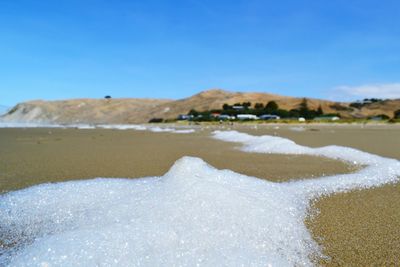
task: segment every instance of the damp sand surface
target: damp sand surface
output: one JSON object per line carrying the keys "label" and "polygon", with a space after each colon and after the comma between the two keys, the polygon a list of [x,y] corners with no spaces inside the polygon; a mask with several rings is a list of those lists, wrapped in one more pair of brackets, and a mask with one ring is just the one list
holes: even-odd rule
{"label": "damp sand surface", "polygon": [[237,144],[223,142],[210,138],[210,130],[192,134],[154,133],[148,131],[92,129],[88,130],[66,129],[34,129],[0,129],[0,192],[24,188],[35,184],[101,177],[118,177],[131,178],[164,175],[177,160],[184,156],[199,157],[218,169],[229,169],[239,173],[279,182],[295,179],[303,179],[355,171],[356,167],[334,160],[310,156],[253,154],[242,152],[237,148]]}
{"label": "damp sand surface", "polygon": [[[327,258],[317,259],[318,265],[327,266],[398,266],[400,259],[400,183],[371,189],[354,191],[346,193],[338,193],[315,201],[312,206],[314,211],[312,216],[307,219],[306,223],[314,238],[321,247]],[[351,147],[375,154],[400,160],[400,125],[337,125],[333,126],[321,125],[265,125],[263,126],[236,126],[237,130],[259,135],[269,134],[288,138],[299,144],[314,147],[330,145],[338,145]]]}

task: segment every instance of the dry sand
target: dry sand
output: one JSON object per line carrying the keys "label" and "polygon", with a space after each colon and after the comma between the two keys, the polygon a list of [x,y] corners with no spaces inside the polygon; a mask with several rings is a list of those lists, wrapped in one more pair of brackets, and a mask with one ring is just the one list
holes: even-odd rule
{"label": "dry sand", "polygon": [[[219,142],[208,137],[209,131],[186,135],[130,131],[55,129],[0,129],[0,192],[26,187],[38,183],[98,177],[140,177],[164,174],[177,158],[187,155],[200,157],[219,169],[227,168],[245,174],[276,181],[304,178],[354,171],[354,167],[350,167],[343,163],[327,159],[304,156],[253,154],[244,153],[235,149],[235,144]],[[313,205],[319,212],[305,222],[329,259],[318,260],[321,265],[334,266],[380,266],[397,265],[400,261],[400,185],[389,185],[379,188],[338,194],[318,200]],[[258,135],[267,134],[287,137],[300,144],[314,147],[334,144],[348,146],[384,156],[400,159],[400,126],[350,125],[308,125],[302,126],[284,125],[244,126],[224,126]]]}

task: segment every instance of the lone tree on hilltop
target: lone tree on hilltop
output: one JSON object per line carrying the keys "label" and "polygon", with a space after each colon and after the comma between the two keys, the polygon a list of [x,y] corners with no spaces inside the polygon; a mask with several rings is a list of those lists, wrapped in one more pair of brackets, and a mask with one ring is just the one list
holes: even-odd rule
{"label": "lone tree on hilltop", "polygon": [[103,98],[107,99],[111,99],[112,97],[109,95],[107,95]]}

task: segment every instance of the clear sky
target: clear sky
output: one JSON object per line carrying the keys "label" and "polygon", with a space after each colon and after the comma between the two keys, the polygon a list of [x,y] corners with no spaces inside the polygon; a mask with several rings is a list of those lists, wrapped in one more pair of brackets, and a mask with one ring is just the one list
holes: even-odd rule
{"label": "clear sky", "polygon": [[394,0],[325,0],[304,1],[300,0],[259,1],[253,0],[172,0],[168,1],[142,0],[30,0],[0,0],[0,104],[11,106],[18,102],[31,99],[56,99],[105,96],[126,97],[181,98],[209,88],[219,88],[237,91],[260,91],[296,96],[304,96],[347,100],[365,97],[400,97],[400,0]]}

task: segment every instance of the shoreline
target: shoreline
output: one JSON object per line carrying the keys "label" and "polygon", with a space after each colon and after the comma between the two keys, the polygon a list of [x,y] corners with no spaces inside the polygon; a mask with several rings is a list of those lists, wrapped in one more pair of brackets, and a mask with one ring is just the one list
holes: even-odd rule
{"label": "shoreline", "polygon": [[17,129],[0,129],[0,144],[2,148],[0,152],[0,168],[3,181],[0,191],[16,189],[43,182],[62,181],[72,179],[84,179],[100,177],[132,178],[164,175],[177,160],[185,156],[199,157],[218,169],[228,169],[247,175],[276,182],[311,178],[355,171],[357,167],[340,161],[312,156],[247,153],[237,149],[238,145],[234,143],[224,142],[210,138],[211,129],[188,134],[127,130],[99,129],[47,129],[43,128]]}

